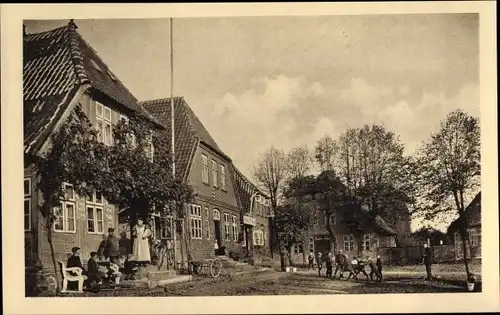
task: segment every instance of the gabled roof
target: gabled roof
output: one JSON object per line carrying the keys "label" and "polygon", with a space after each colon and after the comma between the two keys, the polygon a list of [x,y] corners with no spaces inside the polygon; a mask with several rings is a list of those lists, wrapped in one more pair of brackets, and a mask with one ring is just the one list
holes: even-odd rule
{"label": "gabled roof", "polygon": [[[183,97],[174,97],[174,118],[175,140],[175,154],[177,175],[187,177],[196,146],[199,142],[203,143],[226,159],[231,163],[231,159],[222,151],[196,115],[187,103]],[[166,137],[170,139],[171,133],[171,98],[163,98],[154,100],[144,101],[139,103],[161,123],[166,127],[165,133]]]}
{"label": "gabled roof", "polygon": [[261,190],[255,185],[247,178],[232,164],[232,173],[234,177],[233,181],[236,197],[237,195],[238,205],[243,209],[250,209],[250,200],[253,193],[257,192],[261,195],[269,199],[269,196]]}
{"label": "gabled roof", "polygon": [[39,33],[24,35],[23,44],[23,87],[24,109],[24,143],[25,153],[36,149],[44,140],[54,125],[60,118],[70,103],[77,90],[82,86],[88,86],[92,88],[113,100],[118,104],[158,124],[150,114],[138,105],[138,101],[117,77],[112,72],[95,51],[78,33],[76,25],[72,21],[66,26]]}
{"label": "gabled roof", "polygon": [[[465,213],[469,227],[475,227],[481,225],[481,192],[479,192],[465,209]],[[459,219],[458,218],[452,222],[448,228],[448,232],[453,232],[458,230]]]}

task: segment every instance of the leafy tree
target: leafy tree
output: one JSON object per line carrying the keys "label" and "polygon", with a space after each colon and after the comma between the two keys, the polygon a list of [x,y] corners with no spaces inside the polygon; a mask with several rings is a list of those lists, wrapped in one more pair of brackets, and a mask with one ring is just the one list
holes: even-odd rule
{"label": "leafy tree", "polygon": [[417,195],[419,203],[415,211],[427,219],[432,219],[440,215],[458,215],[458,229],[463,245],[465,269],[468,277],[471,276],[467,259],[468,227],[467,217],[465,211],[468,199],[477,192],[480,186],[480,132],[479,119],[469,115],[460,109],[448,114],[441,123],[439,131],[433,133],[430,137],[419,149],[414,164],[416,180],[416,186],[420,188]]}
{"label": "leafy tree", "polygon": [[[60,204],[65,195],[64,183],[72,184],[75,192],[83,197],[99,191],[109,203],[128,209],[126,218],[134,218],[138,215],[147,215],[156,209],[165,214],[175,209],[182,210],[183,204],[192,200],[193,194],[191,187],[172,177],[170,171],[170,160],[169,147],[164,136],[139,117],[132,116],[129,123],[120,122],[113,130],[116,144],[112,146],[105,145],[99,141],[100,136],[79,106],[78,106],[63,125],[51,136],[48,150],[42,154],[26,156],[26,161],[33,164],[39,180],[38,187],[43,197],[43,203],[40,208],[47,234],[55,274],[58,274],[52,237],[52,229],[55,219],[53,209]],[[153,159],[144,152],[150,146],[152,142],[155,152]]]}
{"label": "leafy tree", "polygon": [[291,201],[279,206],[276,208],[275,217],[276,232],[282,246],[286,248],[288,255],[289,264],[293,266],[293,262],[291,258],[291,253],[293,245],[303,244],[306,239],[306,232],[313,226],[314,218],[315,218],[314,211],[310,205],[295,201]]}
{"label": "leafy tree", "polygon": [[[261,154],[260,158],[253,170],[253,176],[257,182],[263,189],[263,190],[269,194],[271,202],[271,208],[274,213],[283,196],[283,190],[285,186],[285,183],[287,176],[286,157],[285,152],[272,146],[265,151],[265,152]],[[275,227],[274,218],[271,222],[271,232],[272,230],[271,240],[275,240]],[[273,247],[273,241],[271,241],[270,244],[271,255],[273,255],[274,248]],[[278,237],[276,239],[278,244],[276,244],[278,248],[281,248]]]}
{"label": "leafy tree", "polygon": [[335,166],[335,162],[338,152],[338,147],[337,142],[332,139],[328,134],[318,141],[317,145],[315,148],[315,158],[322,171],[334,170]]}
{"label": "leafy tree", "polygon": [[308,147],[306,146],[294,148],[287,154],[287,164],[288,174],[293,178],[299,178],[305,176],[309,173],[313,159]]}
{"label": "leafy tree", "polygon": [[432,246],[436,246],[441,245],[442,240],[444,245],[448,244],[450,241],[449,237],[447,234],[440,231],[430,226],[424,226],[419,229],[413,233],[412,234],[415,239],[418,240],[419,244],[427,243],[427,239],[429,239]]}

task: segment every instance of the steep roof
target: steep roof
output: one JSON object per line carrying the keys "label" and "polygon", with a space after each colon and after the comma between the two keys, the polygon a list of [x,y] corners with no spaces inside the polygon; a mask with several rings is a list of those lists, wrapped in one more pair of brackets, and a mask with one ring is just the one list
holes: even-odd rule
{"label": "steep roof", "polygon": [[80,35],[74,22],[70,21],[66,26],[43,32],[24,35],[23,44],[23,87],[24,109],[24,143],[25,153],[36,149],[46,137],[66,109],[79,87],[87,85],[110,98],[120,105],[125,107],[158,124],[156,120],[139,105],[137,100],[124,85],[112,72],[95,51]]}
{"label": "steep roof", "polygon": [[269,196],[261,190],[255,185],[246,177],[233,165],[232,168],[232,173],[234,177],[233,183],[234,183],[235,192],[238,198],[237,199],[240,207],[244,209],[250,209],[250,202],[251,196],[255,191],[269,199]]}
{"label": "steep roof", "polygon": [[[215,141],[206,129],[200,120],[187,103],[183,97],[174,97],[175,151],[176,166],[177,174],[181,175],[185,177],[189,171],[194,151],[198,142],[202,142],[210,148],[218,153],[230,162],[231,160],[219,147]],[[166,127],[165,133],[167,138],[170,138],[171,132],[171,98],[158,99],[140,102],[140,104],[160,122]]]}
{"label": "steep roof", "polygon": [[[475,227],[481,225],[481,192],[479,192],[465,209],[465,213],[469,227]],[[452,222],[448,228],[448,232],[455,232],[458,228],[459,220],[458,218]]]}

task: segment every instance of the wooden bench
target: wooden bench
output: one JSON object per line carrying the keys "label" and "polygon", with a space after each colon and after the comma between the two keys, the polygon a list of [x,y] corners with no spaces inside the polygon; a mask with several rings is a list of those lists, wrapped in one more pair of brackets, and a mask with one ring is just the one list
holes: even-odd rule
{"label": "wooden bench", "polygon": [[[61,268],[61,272],[63,279],[63,285],[61,293],[83,293],[83,290],[84,282],[87,278],[86,276],[82,274],[83,270],[79,267],[75,267],[67,268],[65,264],[61,261],[59,261],[59,264]],[[69,290],[67,288],[69,282],[77,282],[78,284],[78,289],[77,291]],[[77,274],[75,275],[71,274],[73,273]]]}

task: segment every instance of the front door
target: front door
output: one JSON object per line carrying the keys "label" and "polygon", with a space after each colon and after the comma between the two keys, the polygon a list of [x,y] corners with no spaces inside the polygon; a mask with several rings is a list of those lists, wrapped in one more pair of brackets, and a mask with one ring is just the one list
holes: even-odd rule
{"label": "front door", "polygon": [[319,240],[315,240],[314,245],[315,250],[317,255],[318,252],[320,252],[324,255],[325,255],[329,253],[331,249],[331,245],[330,240],[326,239],[321,239]]}
{"label": "front door", "polygon": [[215,239],[217,243],[218,246],[217,247],[220,251],[221,247],[221,236],[220,221],[214,221]]}

